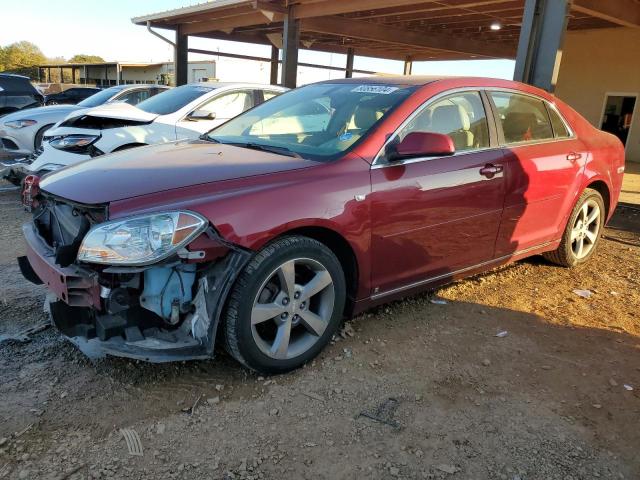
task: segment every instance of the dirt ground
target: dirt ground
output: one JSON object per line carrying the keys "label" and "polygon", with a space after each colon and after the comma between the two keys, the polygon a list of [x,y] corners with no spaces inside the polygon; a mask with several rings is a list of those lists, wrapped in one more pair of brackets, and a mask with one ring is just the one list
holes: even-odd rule
{"label": "dirt ground", "polygon": [[[619,209],[591,263],[572,270],[555,267],[536,257],[453,285],[380,308],[352,320],[316,362],[290,375],[266,378],[247,373],[223,354],[210,361],[157,366],[114,358],[91,363],[51,329],[36,334],[30,343],[0,343],[0,479],[169,478],[352,479],[361,478],[494,479],[516,480],[549,479],[640,478],[640,210]],[[0,333],[17,332],[46,320],[42,307],[45,291],[22,280],[14,259],[22,252],[20,224],[28,218],[18,205],[17,191],[0,193]],[[130,455],[121,429],[132,429],[140,436],[142,456]],[[573,289],[591,290],[591,299],[578,296]]]}

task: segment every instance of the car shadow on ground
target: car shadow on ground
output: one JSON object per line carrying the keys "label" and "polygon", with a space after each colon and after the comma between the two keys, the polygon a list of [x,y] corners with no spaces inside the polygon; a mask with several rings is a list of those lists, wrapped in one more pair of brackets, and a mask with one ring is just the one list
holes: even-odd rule
{"label": "car shadow on ground", "polygon": [[[125,426],[140,430],[147,448],[155,448],[158,437],[144,435],[161,423],[171,425],[171,441],[179,442],[182,435],[191,435],[191,449],[207,448],[208,424],[216,424],[230,439],[216,447],[230,467],[240,463],[239,451],[249,447],[259,432],[266,432],[274,442],[296,449],[300,441],[323,442],[323,432],[331,431],[333,438],[350,440],[324,447],[324,457],[348,455],[355,461],[370,462],[367,451],[383,446],[389,455],[402,456],[401,443],[424,453],[401,467],[409,475],[418,474],[424,461],[449,463],[469,475],[482,475],[511,464],[533,476],[581,468],[607,475],[606,469],[632,476],[639,468],[635,450],[640,441],[637,425],[640,382],[640,342],[638,336],[601,329],[559,325],[535,314],[475,303],[451,301],[443,305],[430,303],[432,296],[424,294],[385,306],[356,318],[318,359],[298,372],[266,379],[246,372],[224,355],[210,361],[155,365],[111,358],[92,363],[52,332],[42,334],[29,344],[0,346],[2,381],[0,388],[0,437],[11,437],[31,425],[20,440],[46,448],[43,458],[55,453],[57,435],[70,430],[90,432],[91,443],[115,441],[112,433]],[[400,402],[394,419],[403,427],[397,432],[357,414],[373,408],[390,397]],[[329,478],[335,464],[315,457],[314,469]],[[6,453],[9,464],[20,463],[12,440]],[[89,455],[88,446],[78,445],[74,455]],[[186,431],[190,423],[200,421],[204,426]],[[614,459],[602,452],[614,452]]]}

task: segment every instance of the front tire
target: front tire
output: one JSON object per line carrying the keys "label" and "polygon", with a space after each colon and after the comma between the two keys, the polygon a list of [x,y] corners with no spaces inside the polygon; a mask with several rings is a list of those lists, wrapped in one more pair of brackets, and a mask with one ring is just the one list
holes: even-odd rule
{"label": "front tire", "polygon": [[603,198],[598,191],[591,189],[586,189],[576,203],[563,234],[560,245],[555,251],[544,254],[547,259],[561,266],[572,267],[588,261],[594,253],[598,244],[605,221],[605,208]]}
{"label": "front tire", "polygon": [[302,236],[291,236],[276,240],[258,252],[244,269],[233,288],[229,298],[224,319],[224,334],[226,349],[235,359],[248,368],[264,374],[284,373],[300,367],[315,357],[328,343],[341,322],[346,298],[346,281],[340,262],[330,249],[318,241]]}

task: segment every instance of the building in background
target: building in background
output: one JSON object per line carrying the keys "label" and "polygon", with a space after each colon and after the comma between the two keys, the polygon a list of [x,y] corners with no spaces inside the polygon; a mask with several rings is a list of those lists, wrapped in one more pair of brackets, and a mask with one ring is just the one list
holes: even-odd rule
{"label": "building in background", "polygon": [[[174,62],[154,63],[104,62],[103,63],[55,64],[43,64],[38,66],[38,80],[42,83],[61,83],[81,85],[110,86],[122,84],[152,84],[175,85]],[[190,61],[188,65],[188,82],[203,81],[216,81],[216,61]]]}
{"label": "building in background", "polygon": [[640,162],[640,61],[640,28],[605,28],[591,30],[568,32],[565,38],[558,78],[555,94],[574,108],[595,126],[618,136],[625,145],[627,161]]}

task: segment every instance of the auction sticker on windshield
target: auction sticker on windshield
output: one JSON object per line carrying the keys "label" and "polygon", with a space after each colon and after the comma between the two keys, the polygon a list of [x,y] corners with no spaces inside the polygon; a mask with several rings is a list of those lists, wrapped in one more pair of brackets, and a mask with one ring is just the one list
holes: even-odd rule
{"label": "auction sticker on windshield", "polygon": [[360,85],[352,90],[352,92],[361,93],[386,94],[390,94],[399,89],[396,87],[377,85]]}

